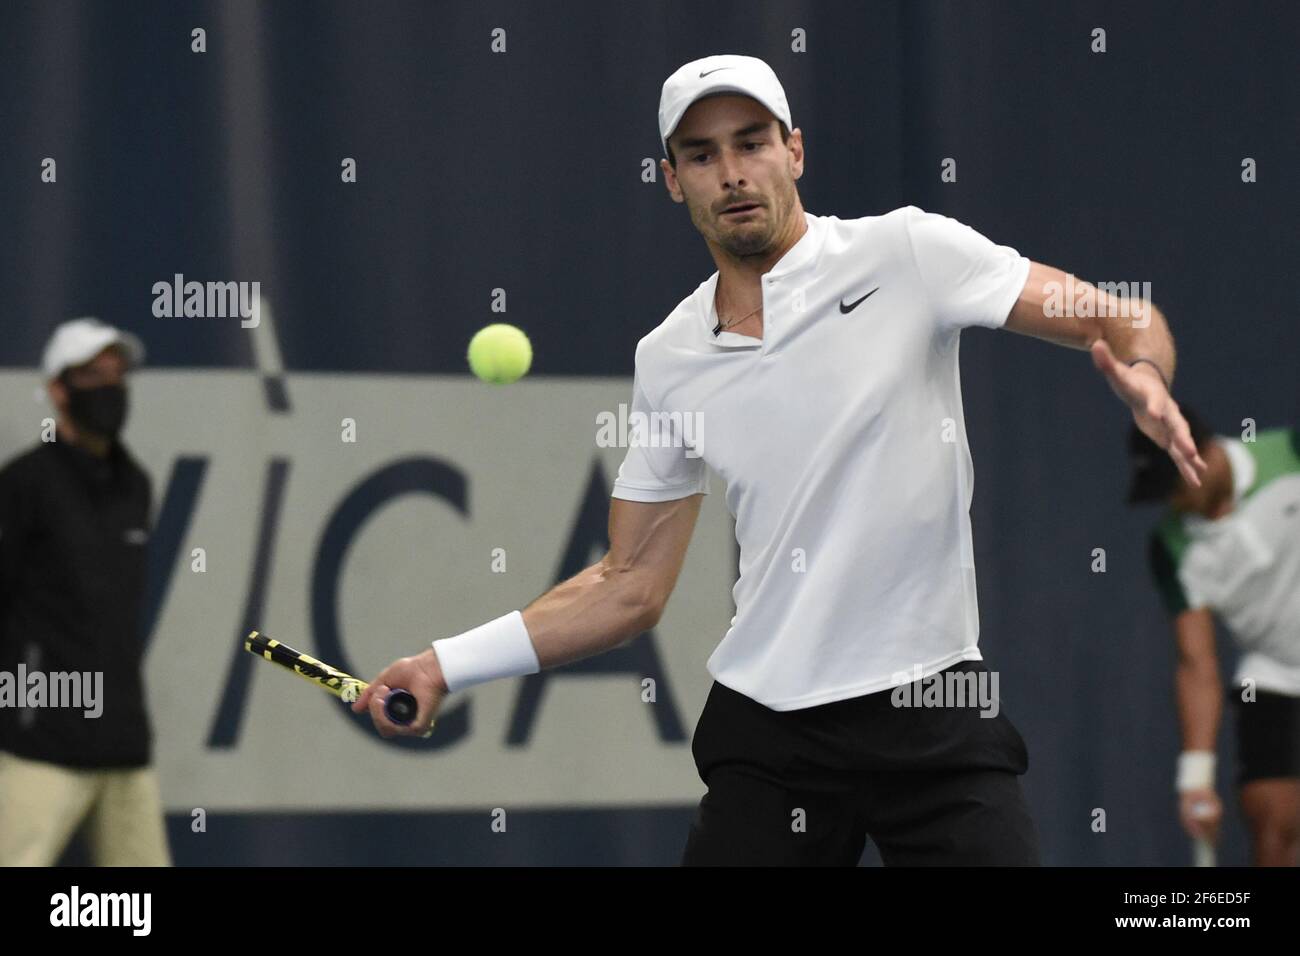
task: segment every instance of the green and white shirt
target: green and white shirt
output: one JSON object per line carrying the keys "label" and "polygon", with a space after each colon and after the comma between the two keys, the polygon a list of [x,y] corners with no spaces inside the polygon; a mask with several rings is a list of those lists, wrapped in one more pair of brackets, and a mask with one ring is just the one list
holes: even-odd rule
{"label": "green and white shirt", "polygon": [[1259,432],[1252,443],[1216,435],[1230,462],[1235,508],[1217,521],[1169,510],[1151,535],[1150,564],[1165,606],[1172,615],[1190,609],[1209,608],[1223,620],[1243,652],[1235,679],[1253,678],[1258,688],[1300,696],[1300,429],[1272,429]]}

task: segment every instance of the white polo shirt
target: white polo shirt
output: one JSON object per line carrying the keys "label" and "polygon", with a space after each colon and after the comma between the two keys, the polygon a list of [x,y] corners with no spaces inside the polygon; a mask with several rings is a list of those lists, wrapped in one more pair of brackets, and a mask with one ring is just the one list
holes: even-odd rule
{"label": "white polo shirt", "polygon": [[714,336],[716,271],[637,345],[632,410],[652,423],[638,440],[635,428],[612,495],[634,501],[664,501],[709,491],[706,463],[723,479],[740,549],[740,576],[732,591],[737,614],[707,664],[715,680],[775,710],[793,710],[878,691],[981,655],[969,512],[974,477],[964,427],[958,364],[959,331],[967,325],[1002,326],[1027,277],[1030,261],[954,220],[907,206],[884,215],[847,221],[805,213],[809,229],[763,279],[763,339],[726,331]]}
{"label": "white polo shirt", "polygon": [[1300,697],[1300,429],[1261,429],[1252,441],[1215,435],[1231,467],[1234,510],[1214,521],[1193,513],[1181,514],[1169,508],[1152,534],[1150,554],[1152,571],[1167,609],[1175,616],[1185,610],[1210,608],[1222,619],[1241,651],[1235,682],[1252,679],[1260,689]]}

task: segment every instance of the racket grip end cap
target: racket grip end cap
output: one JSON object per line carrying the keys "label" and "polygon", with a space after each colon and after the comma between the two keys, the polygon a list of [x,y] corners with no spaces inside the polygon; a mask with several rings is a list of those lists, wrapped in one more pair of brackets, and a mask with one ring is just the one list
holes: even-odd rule
{"label": "racket grip end cap", "polygon": [[393,724],[408,725],[414,721],[418,713],[418,703],[414,695],[408,691],[400,689],[391,689],[384,700],[384,713]]}

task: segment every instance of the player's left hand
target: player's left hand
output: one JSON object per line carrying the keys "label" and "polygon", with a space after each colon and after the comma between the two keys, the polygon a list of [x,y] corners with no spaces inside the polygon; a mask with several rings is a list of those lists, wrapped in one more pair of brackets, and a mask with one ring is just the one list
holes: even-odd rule
{"label": "player's left hand", "polygon": [[1207,471],[1207,465],[1201,457],[1191,436],[1190,429],[1157,370],[1145,362],[1130,366],[1117,360],[1105,339],[1100,339],[1091,346],[1092,360],[1112,389],[1131,409],[1135,423],[1144,434],[1168,453],[1185,481],[1193,487],[1201,487],[1200,476]]}
{"label": "player's left hand", "polygon": [[[397,660],[381,672],[351,706],[353,712],[359,714],[368,710],[378,734],[386,738],[397,736],[427,736],[443,699],[448,692],[435,651],[431,647],[418,655]],[[408,725],[396,724],[389,720],[384,711],[384,702],[392,686],[402,688],[414,695],[418,703],[417,718]]]}

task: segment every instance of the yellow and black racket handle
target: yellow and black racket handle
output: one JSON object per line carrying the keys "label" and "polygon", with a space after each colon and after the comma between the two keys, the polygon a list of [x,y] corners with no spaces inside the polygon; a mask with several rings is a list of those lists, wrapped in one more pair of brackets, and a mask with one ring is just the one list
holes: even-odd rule
{"label": "yellow and black racket handle", "polygon": [[[245,650],[283,667],[339,696],[350,704],[368,687],[367,683],[265,635],[253,630],[245,640]],[[391,688],[384,700],[384,713],[392,723],[405,726],[413,722],[418,714],[418,703],[414,695],[405,689]]]}

